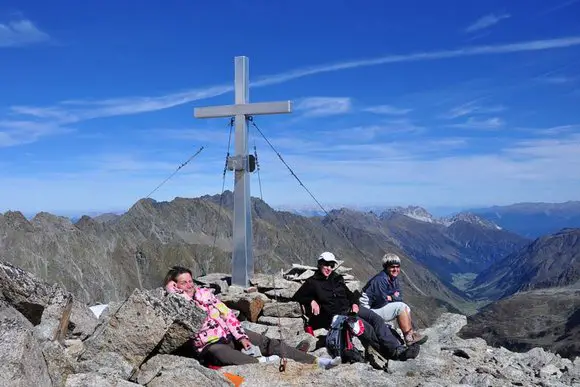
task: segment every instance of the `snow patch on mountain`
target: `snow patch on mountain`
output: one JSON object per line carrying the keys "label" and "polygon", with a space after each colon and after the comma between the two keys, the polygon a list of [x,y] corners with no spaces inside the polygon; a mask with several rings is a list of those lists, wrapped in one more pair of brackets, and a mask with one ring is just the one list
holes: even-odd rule
{"label": "snow patch on mountain", "polygon": [[427,210],[419,206],[414,206],[402,207],[398,206],[389,209],[386,211],[404,215],[410,218],[424,222],[431,223],[439,223],[437,219],[432,216]]}
{"label": "snow patch on mountain", "polygon": [[387,212],[397,213],[419,221],[436,224],[440,224],[448,227],[456,222],[461,221],[477,225],[484,228],[500,230],[502,228],[492,222],[487,220],[472,213],[466,212],[461,212],[449,217],[436,218],[425,209],[419,206],[399,207],[388,208]]}
{"label": "snow patch on mountain", "polygon": [[462,221],[473,224],[478,225],[484,228],[494,229],[498,230],[502,230],[502,228],[496,224],[490,221],[476,215],[472,213],[466,212],[461,212],[449,218],[442,220],[450,225],[458,221]]}

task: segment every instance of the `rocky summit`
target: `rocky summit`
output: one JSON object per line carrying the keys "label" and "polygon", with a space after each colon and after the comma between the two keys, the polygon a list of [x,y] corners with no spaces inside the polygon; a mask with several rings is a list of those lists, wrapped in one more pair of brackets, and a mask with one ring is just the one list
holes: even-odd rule
{"label": "rocky summit", "polygon": [[[404,362],[391,361],[383,368],[366,363],[344,364],[330,370],[322,370],[288,360],[286,371],[280,372],[277,364],[266,364],[224,367],[214,370],[203,367],[197,360],[186,356],[188,338],[198,329],[206,315],[179,296],[166,293],[163,289],[135,290],[121,302],[109,304],[97,318],[88,306],[78,301],[59,285],[49,284],[10,264],[0,263],[0,386],[149,386],[305,386],[460,386],[580,386],[580,357],[573,361],[535,347],[524,353],[514,353],[504,348],[490,348],[482,338],[462,339],[456,334],[466,325],[466,316],[446,312],[422,332],[430,337],[422,347],[418,358]],[[195,279],[200,285],[210,287],[228,305],[237,312],[245,327],[274,338],[281,338],[293,345],[305,339],[311,344],[307,351],[319,356],[329,356],[318,344],[325,331],[316,331],[314,337],[304,332],[300,307],[289,300],[290,295],[313,272],[311,267],[296,265],[283,273],[272,275],[255,275],[248,290],[231,285],[227,274],[214,273]],[[356,278],[348,273],[350,269],[343,267],[339,271],[352,287],[357,286]]]}

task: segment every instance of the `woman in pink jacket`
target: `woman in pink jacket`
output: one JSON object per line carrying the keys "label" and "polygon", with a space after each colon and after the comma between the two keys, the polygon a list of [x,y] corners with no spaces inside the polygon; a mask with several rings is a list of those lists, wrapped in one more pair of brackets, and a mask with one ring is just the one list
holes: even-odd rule
{"label": "woman in pink jacket", "polygon": [[165,289],[169,292],[179,294],[191,301],[198,307],[206,312],[207,316],[199,332],[192,338],[192,342],[197,351],[202,362],[221,366],[246,364],[277,361],[282,356],[306,364],[316,364],[322,368],[327,369],[340,364],[340,357],[334,359],[318,358],[289,346],[280,340],[272,339],[248,330],[244,330],[233,312],[208,289],[195,286],[192,277],[192,272],[187,268],[175,266],[167,274],[165,278]]}

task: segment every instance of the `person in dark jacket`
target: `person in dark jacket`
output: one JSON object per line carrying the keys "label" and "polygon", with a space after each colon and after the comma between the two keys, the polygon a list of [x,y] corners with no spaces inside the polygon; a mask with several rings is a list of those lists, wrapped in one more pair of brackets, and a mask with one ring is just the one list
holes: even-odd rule
{"label": "person in dark jacket", "polygon": [[393,335],[389,327],[379,315],[364,307],[359,307],[357,297],[347,287],[342,276],[333,271],[338,262],[332,252],[323,252],[318,259],[318,269],[314,275],[306,280],[293,296],[293,300],[304,306],[306,314],[313,329],[325,328],[329,329],[334,315],[346,315],[351,312],[357,313],[364,326],[364,332],[361,338],[384,356],[392,359],[405,360],[416,357],[419,352],[419,345],[411,345],[406,347]]}
{"label": "person in dark jacket", "polygon": [[361,305],[371,310],[383,318],[387,323],[396,320],[404,335],[407,346],[414,343],[421,344],[427,340],[427,336],[424,336],[414,331],[411,316],[411,311],[408,305],[404,303],[398,277],[400,270],[401,260],[396,254],[388,253],[383,256],[383,270],[370,279],[363,288],[363,293],[360,299]]}

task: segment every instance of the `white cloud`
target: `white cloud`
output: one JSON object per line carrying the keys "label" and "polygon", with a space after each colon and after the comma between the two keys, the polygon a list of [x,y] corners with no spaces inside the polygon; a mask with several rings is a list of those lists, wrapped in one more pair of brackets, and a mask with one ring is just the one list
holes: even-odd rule
{"label": "white cloud", "polygon": [[477,20],[465,29],[465,32],[472,33],[483,29],[488,28],[498,23],[503,20],[512,17],[508,14],[502,14],[497,15],[493,14],[489,14],[482,17]]}
{"label": "white cloud", "polygon": [[[265,76],[250,84],[253,88],[284,83],[296,79],[312,75],[349,69],[403,62],[436,60],[481,55],[504,54],[520,52],[549,50],[580,45],[580,36],[573,36],[564,38],[532,41],[501,45],[478,46],[453,50],[425,52],[397,55],[389,55],[373,59],[341,62],[332,64],[297,69],[282,73]],[[90,119],[100,117],[134,114],[165,109],[199,100],[222,95],[232,91],[232,86],[222,85],[195,89],[187,91],[155,97],[135,97],[90,101],[64,101],[56,106],[44,108],[40,107],[17,107],[22,111],[27,108],[36,117],[41,117],[50,114],[66,117],[67,122]]]}
{"label": "white cloud", "polygon": [[[339,142],[330,143],[323,136],[307,141],[288,137],[285,145],[280,137],[271,139],[277,148],[286,147],[284,158],[304,184],[323,204],[331,202],[386,205],[395,204],[452,205],[461,206],[504,204],[522,201],[563,201],[575,198],[580,190],[580,134],[569,134],[556,140],[531,138],[477,152],[477,142],[462,137],[416,141],[374,141],[367,143],[355,143],[346,138]],[[0,176],[0,185],[12,188],[0,191],[0,203],[9,203],[12,209],[30,210],[127,208],[154,188],[177,166],[179,157],[146,157],[123,154],[98,156],[91,162],[81,162],[79,172],[72,174],[47,174],[41,171],[27,174],[27,178]],[[155,200],[170,200],[177,196],[192,197],[221,192],[221,172],[224,160],[212,159],[208,166],[208,154],[204,153],[154,194]],[[311,204],[312,200],[281,163],[277,155],[268,148],[260,150],[261,179],[264,198],[270,205],[295,204]],[[257,174],[252,176],[252,190],[254,197],[258,195]],[[226,188],[231,188],[233,177],[229,172],[226,177]],[[316,151],[303,151],[302,146],[307,146]]]}
{"label": "white cloud", "polygon": [[450,109],[448,113],[443,116],[442,118],[453,119],[474,114],[489,114],[502,112],[506,110],[506,107],[500,105],[492,106],[484,106],[478,103],[478,100],[474,100],[454,107]]}
{"label": "white cloud", "polygon": [[389,105],[380,105],[376,106],[368,107],[362,110],[376,114],[389,115],[405,115],[411,112],[412,110],[413,109],[404,108],[400,108]]}
{"label": "white cloud", "polygon": [[46,42],[50,40],[50,36],[46,33],[38,29],[30,20],[23,19],[21,20],[10,21],[4,24],[0,23],[0,47],[10,47],[23,46],[38,43]]}
{"label": "white cloud", "polygon": [[505,124],[504,120],[498,117],[494,117],[485,119],[481,119],[472,117],[469,117],[466,122],[452,125],[450,126],[461,128],[472,129],[489,130],[493,130],[498,129],[504,126]]}
{"label": "white cloud", "polygon": [[539,129],[531,130],[536,134],[542,136],[558,136],[566,134],[570,134],[576,130],[580,129],[580,125],[562,125],[543,129]]}
{"label": "white cloud", "polygon": [[327,116],[347,113],[351,111],[352,107],[351,99],[346,97],[309,97],[298,101],[295,105],[296,111],[301,111],[306,116]]}
{"label": "white cloud", "polygon": [[567,84],[575,82],[577,78],[562,75],[560,76],[547,76],[538,78],[539,81],[550,84],[558,85]]}
{"label": "white cloud", "polygon": [[39,138],[51,135],[66,133],[73,130],[70,128],[62,128],[49,122],[37,122],[24,120],[20,121],[14,120],[12,121],[0,121],[0,147],[8,147],[25,144],[32,143],[38,140]]}

